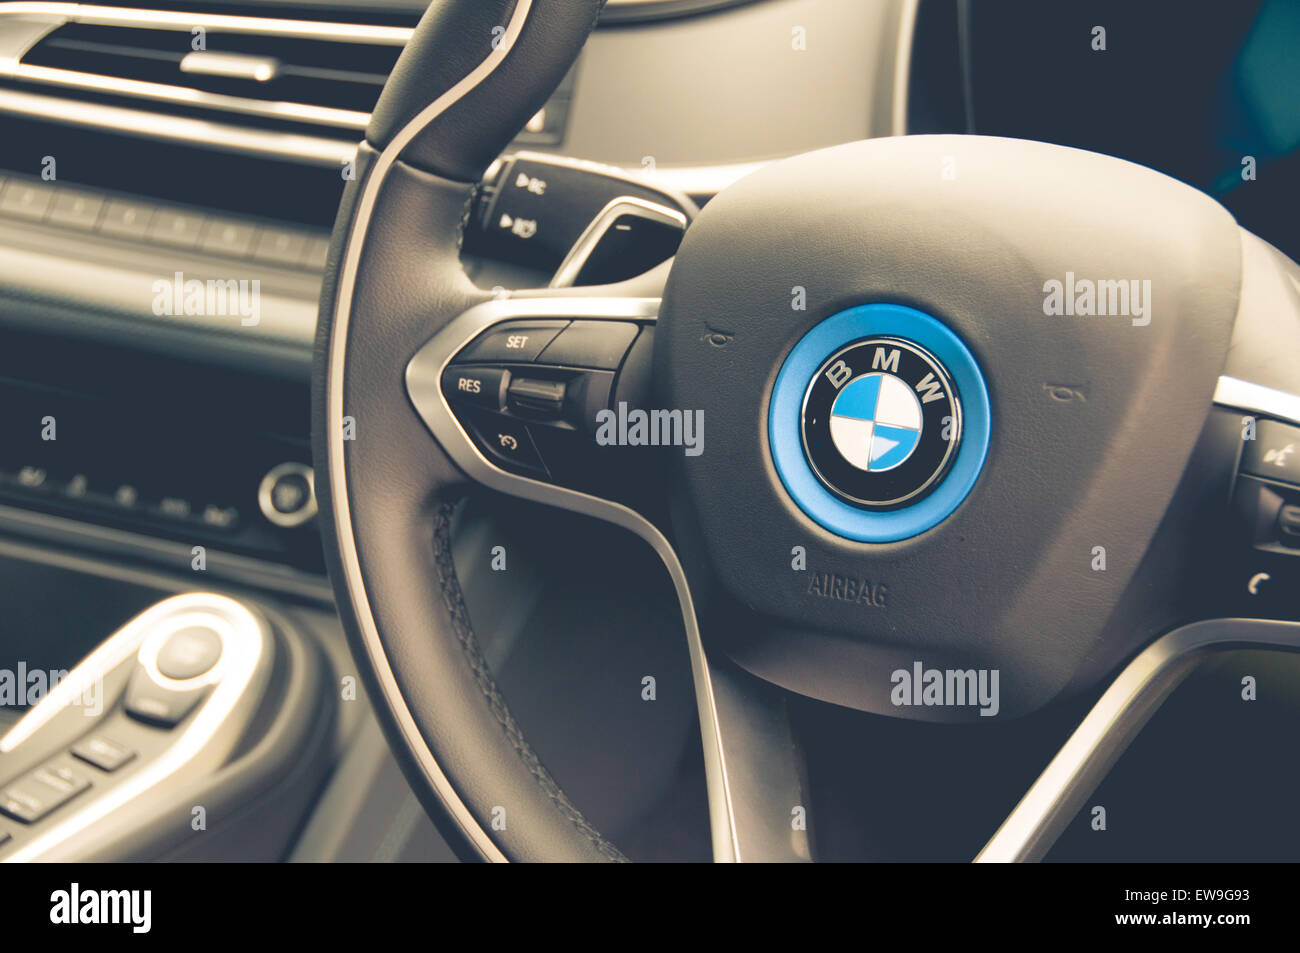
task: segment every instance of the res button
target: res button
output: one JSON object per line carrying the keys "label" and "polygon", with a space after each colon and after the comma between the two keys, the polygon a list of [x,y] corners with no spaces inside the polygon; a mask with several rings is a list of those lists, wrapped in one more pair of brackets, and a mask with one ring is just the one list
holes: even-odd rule
{"label": "res button", "polygon": [[502,368],[453,365],[444,370],[442,381],[443,392],[448,400],[476,405],[496,411],[502,409],[510,379],[510,372]]}
{"label": "res button", "polygon": [[478,337],[456,356],[456,362],[531,362],[552,342],[569,323],[568,321],[519,321],[498,325]]}

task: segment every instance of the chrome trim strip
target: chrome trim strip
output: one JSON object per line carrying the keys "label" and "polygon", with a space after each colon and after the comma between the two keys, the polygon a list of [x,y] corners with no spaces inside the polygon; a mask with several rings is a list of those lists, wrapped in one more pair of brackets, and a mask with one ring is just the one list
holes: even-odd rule
{"label": "chrome trim strip", "polygon": [[0,19],[0,74],[9,73],[29,51],[49,34],[63,24],[64,20],[58,17],[13,17],[8,19]]}
{"label": "chrome trim strip", "polygon": [[278,100],[268,100],[214,93],[194,88],[20,63],[5,75],[11,78],[41,83],[46,85],[75,88],[185,106],[213,109],[222,112],[321,125],[358,131],[364,130],[369,123],[370,113]]}
{"label": "chrome trim strip", "polygon": [[[353,539],[341,426],[327,426],[327,449],[332,512],[337,528],[343,579],[356,614],[359,631],[384,698],[413,757],[468,841],[489,861],[508,860],[460,798],[426,744],[398,686],[381,641],[370,606]],[[418,113],[376,158],[375,163],[363,186],[339,266],[338,290],[327,362],[326,420],[341,421],[343,417],[343,378],[350,313],[361,251],[380,188],[399,153],[422,129],[475,88],[500,65],[514,48],[531,8],[533,0],[519,0],[499,44],[479,64],[449,90]]]}
{"label": "chrome trim strip", "polygon": [[691,663],[702,736],[714,857],[717,862],[738,862],[744,860],[737,830],[729,776],[708,660],[702,643],[690,588],[683,568],[673,548],[661,531],[637,512],[623,505],[549,483],[507,473],[489,461],[475,446],[451,410],[440,388],[442,373],[457,352],[490,325],[510,319],[555,317],[650,320],[657,317],[660,301],[653,298],[521,298],[493,300],[474,307],[455,318],[419,350],[408,365],[406,375],[408,395],[439,444],[468,475],[490,489],[599,518],[635,533],[650,545],[663,562],[673,582],[681,608]]}
{"label": "chrome trim strip", "polygon": [[271,81],[279,75],[281,63],[273,57],[234,53],[222,53],[203,50],[189,52],[179,61],[179,69],[182,73],[206,76],[225,77],[261,82]]}
{"label": "chrome trim strip", "polygon": [[1213,399],[1215,405],[1241,410],[1300,424],[1300,395],[1289,393],[1228,376],[1221,376],[1218,380]]}
{"label": "chrome trim strip", "polygon": [[1143,650],[1116,678],[975,859],[977,863],[1040,861],[1150,717],[1204,656],[1212,652],[1248,648],[1271,648],[1300,651],[1300,623],[1249,619],[1218,619],[1191,623],[1165,635]]}
{"label": "chrome trim strip", "polygon": [[553,288],[573,286],[590,257],[617,219],[626,214],[632,214],[657,223],[676,227],[684,231],[687,225],[687,217],[677,209],[631,196],[622,196],[611,200],[596,216],[579,237],[561,263],[549,284]]}
{"label": "chrome trim strip", "polygon": [[413,32],[412,28],[262,17],[110,7],[91,4],[52,2],[1,2],[0,16],[52,16],[65,18],[69,22],[93,25],[118,26],[190,32],[197,27],[212,31],[246,33],[341,42],[364,42],[378,45],[405,46]]}
{"label": "chrome trim strip", "polygon": [[355,158],[357,146],[355,142],[238,126],[194,118],[177,116],[104,104],[85,102],[9,89],[0,89],[0,112],[22,115],[35,119],[83,125],[124,134],[173,142],[180,144],[262,156],[336,168]]}
{"label": "chrome trim strip", "polygon": [[[216,769],[237,741],[241,726],[228,720],[243,699],[259,696],[269,680],[271,634],[267,623],[236,600],[213,593],[193,593],[168,598],[141,613],[112,635],[0,740],[0,752],[10,752],[75,702],[88,680],[102,679],[109,671],[138,653],[142,661],[155,659],[164,638],[200,617],[222,635],[222,656],[216,667],[195,681],[216,685],[164,752],[136,774],[107,790],[101,798],[92,794],[77,811],[2,859],[4,863],[38,860],[58,848],[75,847],[74,838],[125,805],[129,805],[183,769],[197,765]],[[63,851],[58,859],[69,859]],[[149,673],[156,680],[164,677]]]}

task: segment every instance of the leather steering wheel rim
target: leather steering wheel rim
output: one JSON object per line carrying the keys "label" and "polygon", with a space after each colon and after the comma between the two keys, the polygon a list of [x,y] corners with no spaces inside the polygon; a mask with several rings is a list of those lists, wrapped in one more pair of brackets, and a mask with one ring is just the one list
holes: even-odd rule
{"label": "leather steering wheel rim", "polygon": [[461,856],[494,860],[618,861],[623,855],[585,820],[534,754],[500,695],[475,640],[450,555],[450,512],[470,482],[427,436],[403,389],[403,369],[413,353],[441,323],[490,297],[466,278],[457,257],[465,217],[482,171],[542,104],[572,62],[603,5],[602,0],[449,0],[429,7],[377,106],[337,217],[323,290],[313,380],[313,442],[318,471],[328,475],[318,483],[327,560],[352,644],[389,739],[414,790]]}

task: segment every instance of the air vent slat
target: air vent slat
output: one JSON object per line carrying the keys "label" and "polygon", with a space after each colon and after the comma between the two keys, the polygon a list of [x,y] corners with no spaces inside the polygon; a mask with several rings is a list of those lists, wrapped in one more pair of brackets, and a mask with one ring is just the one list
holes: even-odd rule
{"label": "air vent slat", "polygon": [[[259,34],[251,18],[247,30],[212,29],[203,34],[201,44],[188,30],[72,22],[55,29],[25,55],[12,75],[23,84],[84,88],[89,95],[147,99],[193,110],[244,114],[352,130],[363,129],[402,48],[355,39],[288,36],[274,32]],[[276,67],[241,75],[239,70],[182,69],[182,63],[197,47],[235,62],[265,60]]]}

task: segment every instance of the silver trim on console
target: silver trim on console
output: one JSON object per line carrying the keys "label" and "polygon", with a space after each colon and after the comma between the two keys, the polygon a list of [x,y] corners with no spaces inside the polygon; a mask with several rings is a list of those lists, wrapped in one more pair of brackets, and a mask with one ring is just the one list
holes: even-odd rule
{"label": "silver trim on console", "polygon": [[1040,861],[1158,707],[1207,654],[1216,651],[1256,648],[1300,650],[1300,623],[1249,619],[1218,619],[1191,623],[1158,639],[1136,657],[1113,682],[979,854],[975,862],[1029,862]]}

